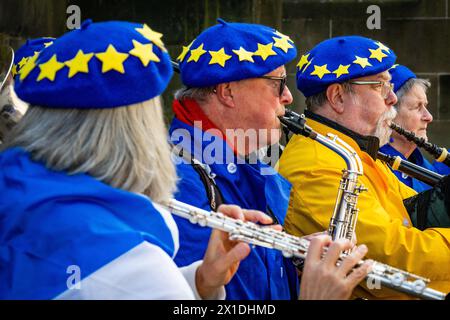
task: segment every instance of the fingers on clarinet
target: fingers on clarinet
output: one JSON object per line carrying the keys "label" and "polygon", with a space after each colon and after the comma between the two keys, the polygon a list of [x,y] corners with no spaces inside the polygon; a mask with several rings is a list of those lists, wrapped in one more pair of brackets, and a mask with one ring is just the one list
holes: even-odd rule
{"label": "fingers on clarinet", "polygon": [[342,252],[351,248],[351,243],[349,240],[345,239],[339,239],[331,243],[324,258],[324,263],[331,267],[336,265],[336,263]]}
{"label": "fingers on clarinet", "polygon": [[245,218],[243,211],[239,206],[235,205],[227,205],[221,204],[223,205],[220,205],[217,211],[227,216],[235,219],[244,220]]}
{"label": "fingers on clarinet", "polygon": [[368,251],[367,246],[363,245],[359,245],[361,246],[356,247],[356,249],[352,251],[352,253],[345,257],[339,267],[339,272],[342,276],[346,276],[356,265],[365,255]]}
{"label": "fingers on clarinet", "polygon": [[323,235],[321,236],[317,236],[310,240],[310,244],[309,245],[305,263],[307,264],[314,261],[320,261],[322,257],[323,252],[323,248],[331,243],[331,238],[327,235]]}

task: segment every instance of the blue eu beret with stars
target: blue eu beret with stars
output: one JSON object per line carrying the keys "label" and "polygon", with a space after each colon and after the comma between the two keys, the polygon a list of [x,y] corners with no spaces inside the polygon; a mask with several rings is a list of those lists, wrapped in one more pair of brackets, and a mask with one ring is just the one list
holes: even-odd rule
{"label": "blue eu beret with stars", "polygon": [[161,39],[163,34],[154,31],[144,24],[116,21],[94,23],[90,20],[86,20],[78,30],[70,31],[54,41],[52,45],[31,57],[21,69],[16,79],[15,90],[21,99],[33,105],[57,108],[110,108],[128,105],[145,101],[161,94],[165,89],[173,73],[170,58]]}
{"label": "blue eu beret with stars", "polygon": [[396,60],[396,56],[393,51],[382,43],[371,39],[359,36],[343,36],[329,39],[320,43],[311,50],[303,55],[297,65],[297,72],[296,76],[298,89],[307,97],[320,93],[326,90],[330,84],[344,82],[349,80],[379,73],[387,70],[392,67]]}
{"label": "blue eu beret with stars", "polygon": [[182,52],[177,59],[179,63],[182,82],[188,87],[206,87],[223,83],[262,76],[291,61],[296,57],[297,52],[293,41],[287,36],[267,26],[243,23],[229,23],[219,18],[218,24],[205,30],[188,46],[184,46]]}
{"label": "blue eu beret with stars", "polygon": [[407,67],[403,65],[395,64],[394,66],[389,69],[392,78],[390,82],[394,84],[394,92],[396,93],[409,79],[413,78],[417,78],[417,76]]}
{"label": "blue eu beret with stars", "polygon": [[43,38],[29,39],[18,49],[16,51],[14,55],[14,62],[12,72],[13,76],[17,75],[20,70],[25,64],[29,58],[33,56],[52,44],[55,38],[47,37],[41,37]]}

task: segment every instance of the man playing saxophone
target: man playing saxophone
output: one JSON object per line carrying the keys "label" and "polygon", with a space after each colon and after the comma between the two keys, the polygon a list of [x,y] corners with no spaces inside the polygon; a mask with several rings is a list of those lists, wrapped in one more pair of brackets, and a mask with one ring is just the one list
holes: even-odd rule
{"label": "man playing saxophone", "polygon": [[[394,121],[397,125],[410,132],[414,133],[416,137],[427,139],[427,127],[433,121],[433,117],[428,108],[427,90],[432,84],[427,80],[419,78],[406,66],[395,64],[389,71],[392,77],[392,81],[396,95],[398,100],[394,107],[397,111],[397,115]],[[450,168],[443,163],[435,161],[431,163],[425,158],[416,144],[393,130],[390,142],[380,148],[380,151],[387,154],[397,156],[430,170],[443,175],[448,175],[450,172]],[[415,178],[394,170],[394,172],[398,179],[408,186],[419,192],[430,189],[431,186]]]}
{"label": "man playing saxophone", "polygon": [[[396,57],[392,50],[380,42],[357,36],[345,36],[329,39],[319,44],[301,57],[297,71],[297,87],[305,95],[307,123],[313,130],[323,135],[333,133],[354,148],[362,161],[364,174],[358,180],[369,190],[359,195],[358,204],[359,212],[356,230],[357,240],[368,245],[370,258],[431,279],[431,287],[446,292],[450,292],[450,249],[450,229],[432,228],[421,231],[413,227],[403,200],[416,195],[415,191],[401,183],[385,164],[375,158],[380,144],[387,144],[391,131],[388,124],[395,116],[396,96],[392,90],[391,77],[388,71],[394,64]],[[295,135],[289,142],[280,160],[280,171],[293,185],[285,227],[288,232],[298,235],[304,235],[327,228],[335,201],[345,162],[332,151],[310,139]],[[366,297],[401,298],[389,290],[378,290],[376,284],[368,288],[355,290],[357,296]]]}

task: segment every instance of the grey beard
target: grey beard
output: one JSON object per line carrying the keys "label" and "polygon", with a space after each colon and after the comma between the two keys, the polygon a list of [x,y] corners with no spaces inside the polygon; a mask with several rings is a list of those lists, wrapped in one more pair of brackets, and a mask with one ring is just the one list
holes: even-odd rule
{"label": "grey beard", "polygon": [[375,131],[373,135],[377,137],[380,141],[380,146],[382,146],[388,143],[393,130],[387,125],[396,117],[397,113],[397,112],[395,108],[391,107],[391,109],[382,114],[377,124]]}

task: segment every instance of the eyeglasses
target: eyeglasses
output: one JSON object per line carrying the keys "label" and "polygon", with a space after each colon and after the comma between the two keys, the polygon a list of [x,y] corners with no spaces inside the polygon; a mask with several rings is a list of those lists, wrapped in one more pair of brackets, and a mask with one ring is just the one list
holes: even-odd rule
{"label": "eyeglasses", "polygon": [[348,82],[351,84],[360,85],[374,85],[381,86],[381,94],[383,98],[383,99],[387,99],[390,93],[394,88],[394,84],[388,81],[381,81],[369,80],[365,80],[363,81],[352,81]]}
{"label": "eyeglasses", "polygon": [[283,93],[286,86],[287,78],[287,76],[280,77],[274,76],[261,76],[256,78],[262,78],[271,80],[275,80],[280,81],[279,94],[280,98],[281,97]]}

